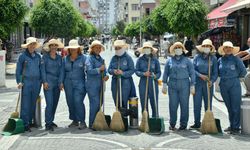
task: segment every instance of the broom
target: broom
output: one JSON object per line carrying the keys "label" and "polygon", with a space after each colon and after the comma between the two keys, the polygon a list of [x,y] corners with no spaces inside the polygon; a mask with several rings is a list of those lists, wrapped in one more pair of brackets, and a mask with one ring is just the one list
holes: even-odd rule
{"label": "broom", "polygon": [[[107,130],[109,130],[109,127],[106,121],[104,113],[104,107],[102,111],[102,99],[104,99],[104,90],[103,85],[105,81],[103,81],[103,78],[104,74],[102,71],[102,82],[100,94],[100,108],[97,114],[96,113],[96,117],[93,124],[93,128],[98,131]],[[103,103],[103,108],[104,106],[104,101]]]}
{"label": "broom", "polygon": [[[116,112],[113,113],[112,119],[110,125],[111,130],[117,132],[124,132],[125,130],[125,126],[123,122],[123,120],[121,114],[118,109],[118,84],[120,76],[118,76],[117,84],[116,89]],[[120,58],[118,61],[118,70],[120,66]],[[121,96],[121,93],[120,94]]]}
{"label": "broom", "polygon": [[[144,110],[142,114],[142,118],[141,123],[139,127],[139,130],[142,132],[149,132],[148,116],[147,106],[148,98],[148,87],[149,77],[147,77],[146,84],[145,96],[144,105]],[[149,57],[148,68],[148,72],[150,69],[150,64],[151,58]]]}
{"label": "broom", "polygon": [[201,132],[204,134],[217,134],[218,132],[216,125],[215,119],[212,110],[211,112],[210,99],[210,89],[209,85],[210,79],[210,71],[211,73],[210,65],[211,61],[210,63],[210,57],[209,55],[208,62],[208,79],[207,86],[208,102],[208,107],[206,112],[205,113],[204,117],[202,121],[201,128]]}
{"label": "broom", "polygon": [[11,118],[19,118],[19,114],[18,110],[21,96],[21,89],[20,89],[17,102],[15,112],[13,112],[10,117]]}

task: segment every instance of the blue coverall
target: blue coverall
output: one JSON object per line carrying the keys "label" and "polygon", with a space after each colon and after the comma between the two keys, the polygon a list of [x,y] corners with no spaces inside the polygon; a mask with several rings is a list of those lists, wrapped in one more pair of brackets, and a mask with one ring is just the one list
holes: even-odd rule
{"label": "blue coverall", "polygon": [[84,55],[80,54],[79,55],[73,62],[70,58],[70,55],[66,56],[63,60],[64,78],[63,76],[64,82],[64,86],[66,97],[67,104],[69,109],[69,119],[75,121],[73,122],[78,122],[85,123],[85,109],[84,100],[86,93],[85,80],[86,62],[86,58],[88,58]]}
{"label": "blue coverall", "polygon": [[[156,106],[158,108],[158,96],[159,92],[158,87],[158,81],[157,79],[159,79],[161,75],[161,70],[159,60],[154,57],[150,56],[148,56],[145,54],[137,60],[136,66],[136,70],[135,72],[138,77],[140,77],[139,87],[139,91],[140,95],[141,105],[142,111],[144,111],[146,86],[146,83],[147,77],[143,74],[148,71],[148,67],[149,57],[151,57],[150,64],[150,69],[149,71],[155,75],[156,75],[156,79],[152,78],[153,77],[149,77],[148,90],[148,97],[150,100],[150,102],[152,110],[152,116],[156,118]],[[153,89],[153,79],[155,83],[156,98],[156,102],[157,106],[155,104]],[[147,105],[147,111],[148,109],[148,103]]]}
{"label": "blue coverall", "polygon": [[193,65],[191,61],[186,57],[182,55],[180,56],[175,56],[168,59],[166,63],[163,78],[163,83],[167,83],[168,87],[169,100],[170,116],[170,125],[171,127],[175,127],[177,118],[177,110],[180,103],[181,112],[180,125],[182,127],[186,127],[188,122],[189,114],[189,104],[190,86],[194,86],[195,84],[195,73]]}
{"label": "blue coverall", "polygon": [[[102,76],[102,72],[99,71],[99,69],[104,63],[104,59],[99,55],[94,55],[90,54],[87,60],[87,75],[86,84],[86,88],[88,95],[90,103],[90,107],[89,122],[89,127],[92,127],[92,125],[95,119],[95,117],[100,108],[100,98],[101,86],[103,86]],[[107,76],[106,75],[106,69],[103,73],[103,77]]]}
{"label": "blue coverall", "polygon": [[[213,55],[207,55],[203,53],[200,53],[196,55],[193,61],[195,72],[196,77],[195,92],[196,90],[194,97],[193,95],[194,103],[194,115],[195,125],[200,126],[201,124],[200,120],[201,116],[202,98],[204,101],[205,110],[207,110],[208,104],[207,85],[207,81],[202,80],[199,76],[204,75],[208,76],[208,56],[210,57],[210,80],[212,83],[213,84],[216,80],[218,76],[218,67],[217,60],[216,56]],[[212,107],[213,86],[211,86],[210,91],[210,103]]]}
{"label": "blue coverall", "polygon": [[241,59],[233,55],[225,55],[218,60],[219,70],[219,75],[221,79],[219,84],[222,97],[225,103],[228,110],[231,130],[239,130],[240,124],[240,115],[241,95],[241,86],[239,78],[244,78],[244,77],[247,73],[246,69]]}
{"label": "blue coverall", "polygon": [[42,58],[41,72],[42,74],[42,82],[44,83],[48,83],[49,88],[46,91],[44,88],[44,93],[46,102],[45,115],[45,122],[47,127],[52,125],[52,124],[54,120],[55,114],[59,99],[60,95],[60,84],[62,84],[63,83],[62,78],[63,73],[62,62],[62,57],[57,54],[56,53],[56,57],[54,58],[51,57],[50,54],[44,54]]}
{"label": "blue coverall", "polygon": [[[114,72],[115,69],[118,69],[118,60],[120,65],[120,70],[124,71],[123,72],[123,74],[121,76],[121,81],[122,99],[122,107],[126,109],[128,104],[127,104],[130,97],[131,91],[134,88],[132,87],[133,81],[132,76],[135,70],[134,65],[134,63],[131,57],[125,52],[122,56],[116,56],[116,55],[112,57],[108,70],[109,74],[113,75],[112,78],[111,86],[112,96],[114,100],[114,101],[116,105],[116,94],[118,89],[118,101],[119,107],[120,105],[120,96],[119,87],[117,89],[118,76],[115,75]],[[119,82],[118,84],[119,85]]]}
{"label": "blue coverall", "polygon": [[[37,53],[35,52],[31,54],[27,49],[26,51],[22,53],[19,57],[17,62],[16,73],[16,80],[17,84],[22,83],[23,83],[21,101],[21,112],[20,117],[23,121],[26,128],[31,124],[32,124],[32,119],[34,118],[36,106],[36,101],[39,95],[41,87],[41,56]],[[21,78],[23,73],[23,82]]]}

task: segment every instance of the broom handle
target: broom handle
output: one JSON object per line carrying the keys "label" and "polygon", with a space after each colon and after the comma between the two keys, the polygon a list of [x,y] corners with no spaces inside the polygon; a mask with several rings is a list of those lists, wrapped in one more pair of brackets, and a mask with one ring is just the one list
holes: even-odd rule
{"label": "broom handle", "polygon": [[[100,110],[103,111],[104,111],[104,108],[102,109],[103,95],[103,72],[101,72],[101,84],[100,97]],[[103,103],[103,105],[104,105],[104,104]]]}
{"label": "broom handle", "polygon": [[[104,112],[105,107],[104,106],[104,101],[105,95],[104,97],[105,92],[104,89],[104,85],[105,81],[103,80],[104,78],[104,71],[102,71],[102,79],[101,81],[102,85],[101,86],[102,90],[101,88],[102,92],[102,104],[103,108],[102,111]],[[103,65],[105,65],[105,61],[103,58]],[[101,106],[100,105],[100,107],[101,107]]]}
{"label": "broom handle", "polygon": [[[148,87],[149,77],[147,77],[146,84],[145,96],[144,105],[144,112],[146,109],[148,97]],[[149,56],[148,66],[148,70],[146,71],[150,71],[150,67],[151,59]]]}
{"label": "broom handle", "polygon": [[208,102],[208,110],[210,111],[211,110],[210,101],[210,89],[209,85],[210,79],[210,74],[211,70],[210,65],[211,64],[210,60],[211,62],[210,57],[208,54],[208,77],[207,88]]}
{"label": "broom handle", "polygon": [[153,88],[154,100],[156,113],[156,118],[160,117],[159,116],[158,107],[156,97],[156,88],[154,78],[152,79],[153,83]]}
{"label": "broom handle", "polygon": [[18,112],[19,105],[21,94],[21,90],[20,88],[18,98],[15,111]]}
{"label": "broom handle", "polygon": [[[119,94],[120,98],[120,107],[122,107],[122,95],[121,82],[121,75],[119,75],[118,82],[119,80],[119,84],[120,96]],[[120,71],[120,58],[118,58],[118,68]]]}
{"label": "broom handle", "polygon": [[[22,91],[22,86],[21,89],[20,88],[18,98],[15,111],[17,112],[19,107],[20,99],[21,101]],[[24,75],[26,70],[26,66],[27,62],[25,60],[23,67],[23,68],[22,74],[20,78],[21,80],[21,84],[24,80]]]}

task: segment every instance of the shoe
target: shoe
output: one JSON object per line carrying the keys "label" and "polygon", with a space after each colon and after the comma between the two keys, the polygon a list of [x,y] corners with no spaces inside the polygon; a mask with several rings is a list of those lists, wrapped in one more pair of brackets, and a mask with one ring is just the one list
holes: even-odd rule
{"label": "shoe", "polygon": [[231,132],[231,127],[229,127],[225,129],[224,132]]}
{"label": "shoe", "polygon": [[52,123],[52,127],[57,128],[59,126],[53,122]]}
{"label": "shoe", "polygon": [[77,127],[79,124],[79,123],[75,121],[71,121],[73,122],[69,125],[68,126],[69,128],[73,127]]}
{"label": "shoe", "polygon": [[233,129],[230,131],[230,135],[231,134],[235,135],[240,134],[240,129]]}
{"label": "shoe", "polygon": [[190,126],[190,128],[195,129],[199,129],[200,127],[201,126],[197,124],[193,124],[195,125]]}
{"label": "shoe", "polygon": [[186,130],[186,127],[185,126],[181,126],[177,129],[180,130]]}
{"label": "shoe", "polygon": [[176,130],[175,126],[169,126],[169,130],[175,131]]}
{"label": "shoe", "polygon": [[30,128],[38,128],[38,125],[34,124],[36,123],[32,123],[28,126],[30,126]]}
{"label": "shoe", "polygon": [[23,129],[26,130],[24,131],[31,132],[31,130],[29,126],[27,126]]}
{"label": "shoe", "polygon": [[246,94],[248,93],[245,94],[241,96],[243,97],[247,98],[245,97],[250,97],[250,94]]}
{"label": "shoe", "polygon": [[54,131],[54,130],[53,126],[46,126],[45,129],[47,131]]}
{"label": "shoe", "polygon": [[85,122],[80,122],[82,123],[79,123],[78,129],[81,130],[87,128],[87,126]]}

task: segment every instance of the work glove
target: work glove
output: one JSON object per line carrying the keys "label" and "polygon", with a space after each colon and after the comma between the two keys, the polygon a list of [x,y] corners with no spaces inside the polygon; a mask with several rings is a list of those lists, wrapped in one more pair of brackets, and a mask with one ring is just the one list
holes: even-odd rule
{"label": "work glove", "polygon": [[152,72],[150,77],[153,79],[156,79],[156,77],[154,73],[153,74]]}
{"label": "work glove", "polygon": [[240,82],[244,82],[245,80],[245,78],[240,78]]}
{"label": "work glove", "polygon": [[195,93],[195,86],[193,85],[191,86],[190,87],[190,92],[193,96]]}
{"label": "work glove", "polygon": [[165,82],[163,85],[162,92],[163,94],[167,94],[167,84]]}

